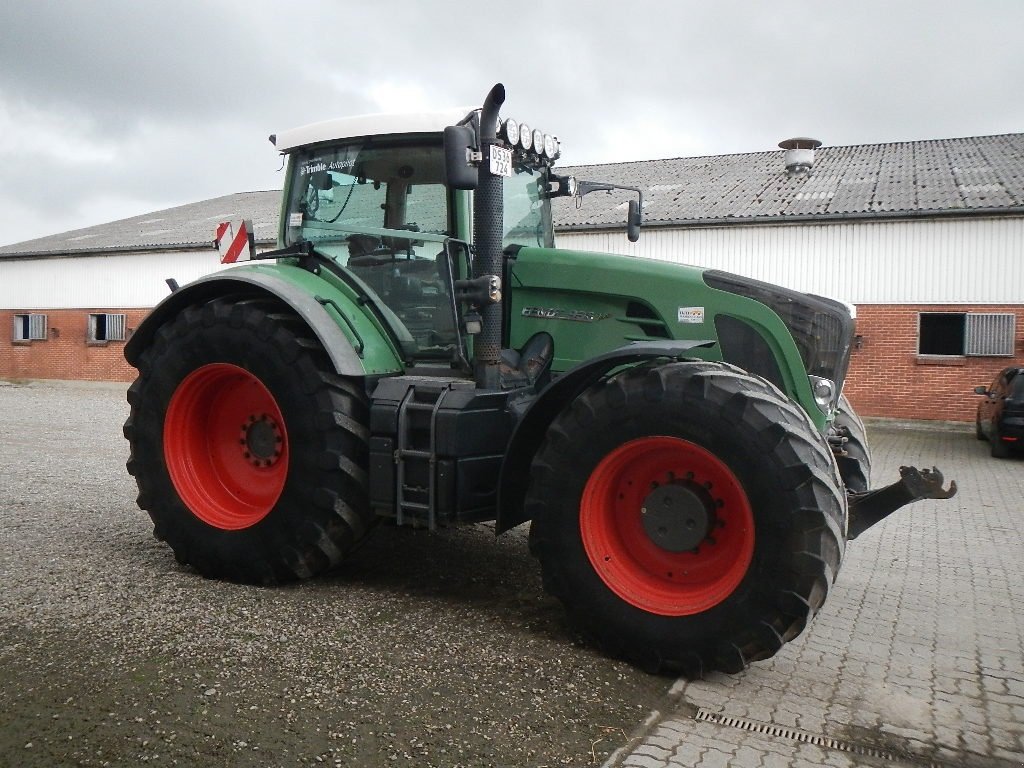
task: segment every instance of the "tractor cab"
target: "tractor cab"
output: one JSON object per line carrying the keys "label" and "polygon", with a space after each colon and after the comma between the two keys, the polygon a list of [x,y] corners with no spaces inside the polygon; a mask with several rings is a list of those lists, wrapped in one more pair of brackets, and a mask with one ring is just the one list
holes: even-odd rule
{"label": "tractor cab", "polygon": [[[382,311],[408,362],[436,360],[467,361],[472,351],[466,340],[476,327],[470,316],[468,332],[457,285],[472,276],[473,192],[448,184],[443,129],[454,119],[451,112],[425,115],[379,115],[333,121],[291,131],[273,139],[278,149],[288,154],[288,175],[279,232],[279,244],[284,250],[307,243],[344,270]],[[541,152],[509,152],[508,174],[502,180],[501,246],[553,247],[551,208],[552,187],[561,188],[551,176],[552,157],[544,156],[545,136],[539,136]],[[459,115],[459,122],[476,124],[479,113],[468,109]],[[506,130],[515,129],[517,144],[522,144],[518,122],[506,121]],[[553,137],[546,135],[546,146],[552,156],[556,152]]]}

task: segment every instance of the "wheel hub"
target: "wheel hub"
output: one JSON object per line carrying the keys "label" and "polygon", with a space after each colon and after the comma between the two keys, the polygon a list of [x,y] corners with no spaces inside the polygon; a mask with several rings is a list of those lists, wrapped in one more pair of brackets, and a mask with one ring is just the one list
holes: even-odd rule
{"label": "wheel hub", "polygon": [[242,447],[244,458],[255,466],[271,466],[280,458],[283,440],[280,429],[275,421],[266,414],[249,415],[249,421],[241,426],[242,437],[238,440]]}
{"label": "wheel hub", "polygon": [[228,363],[215,362],[200,366],[183,378],[175,390],[168,405],[163,431],[164,455],[171,480],[183,504],[203,523],[222,530],[240,530],[254,526],[270,513],[283,493],[289,470],[289,449],[286,423],[272,394],[259,378],[244,368]]}
{"label": "wheel hub", "polygon": [[592,471],[580,500],[580,534],[588,559],[605,585],[631,606],[662,616],[696,615],[724,601],[745,578],[754,552],[754,524],[752,510],[740,480],[721,459],[697,443],[673,436],[645,436],[621,444],[605,456]]}
{"label": "wheel hub", "polygon": [[659,547],[670,552],[696,551],[716,525],[714,510],[715,502],[705,488],[690,482],[672,482],[655,487],[645,498],[641,510],[642,525],[647,536]]}

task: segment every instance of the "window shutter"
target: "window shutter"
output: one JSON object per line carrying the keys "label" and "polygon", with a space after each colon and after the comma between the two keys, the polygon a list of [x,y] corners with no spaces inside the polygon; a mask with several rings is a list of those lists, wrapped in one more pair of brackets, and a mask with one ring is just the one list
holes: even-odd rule
{"label": "window shutter", "polygon": [[125,322],[126,316],[123,314],[106,314],[106,336],[107,340],[125,340]]}
{"label": "window shutter", "polygon": [[28,338],[34,340],[45,340],[47,337],[47,316],[44,314],[33,314],[29,316],[29,331]]}
{"label": "window shutter", "polygon": [[965,336],[965,354],[969,356],[1010,356],[1014,355],[1015,325],[1016,316],[1011,313],[970,313],[966,315]]}

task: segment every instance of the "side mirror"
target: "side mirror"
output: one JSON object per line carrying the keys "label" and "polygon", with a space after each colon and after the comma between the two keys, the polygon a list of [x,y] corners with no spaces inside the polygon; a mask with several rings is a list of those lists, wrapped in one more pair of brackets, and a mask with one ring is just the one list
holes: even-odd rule
{"label": "side mirror", "polygon": [[471,155],[475,141],[475,135],[472,126],[449,126],[444,129],[445,183],[451,188],[462,190],[474,190],[478,185],[479,175],[477,167],[471,160]]}
{"label": "side mirror", "polygon": [[636,242],[639,238],[639,231],[642,224],[643,193],[640,188],[610,183],[584,181],[577,181],[572,177],[557,178],[561,188],[563,178],[567,190],[571,179],[575,190],[573,194],[580,198],[592,192],[599,191],[610,192],[614,190],[625,190],[637,193],[637,199],[629,201],[627,224],[627,235],[630,242]]}
{"label": "side mirror", "polygon": [[988,395],[988,391],[987,387],[983,386],[976,386],[973,390],[975,394],[982,395]]}
{"label": "side mirror", "polygon": [[627,232],[627,237],[630,242],[637,242],[640,235],[640,228],[642,224],[642,216],[638,200],[630,200],[628,207]]}

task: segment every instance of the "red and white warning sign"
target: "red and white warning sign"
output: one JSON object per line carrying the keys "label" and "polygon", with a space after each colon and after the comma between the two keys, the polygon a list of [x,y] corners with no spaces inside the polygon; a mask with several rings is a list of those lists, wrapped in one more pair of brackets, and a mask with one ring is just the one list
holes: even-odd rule
{"label": "red and white warning sign", "polygon": [[252,259],[255,255],[255,239],[251,220],[245,218],[237,225],[237,229],[229,222],[222,222],[217,225],[216,234],[214,242],[220,254],[220,260],[222,264],[229,264]]}

